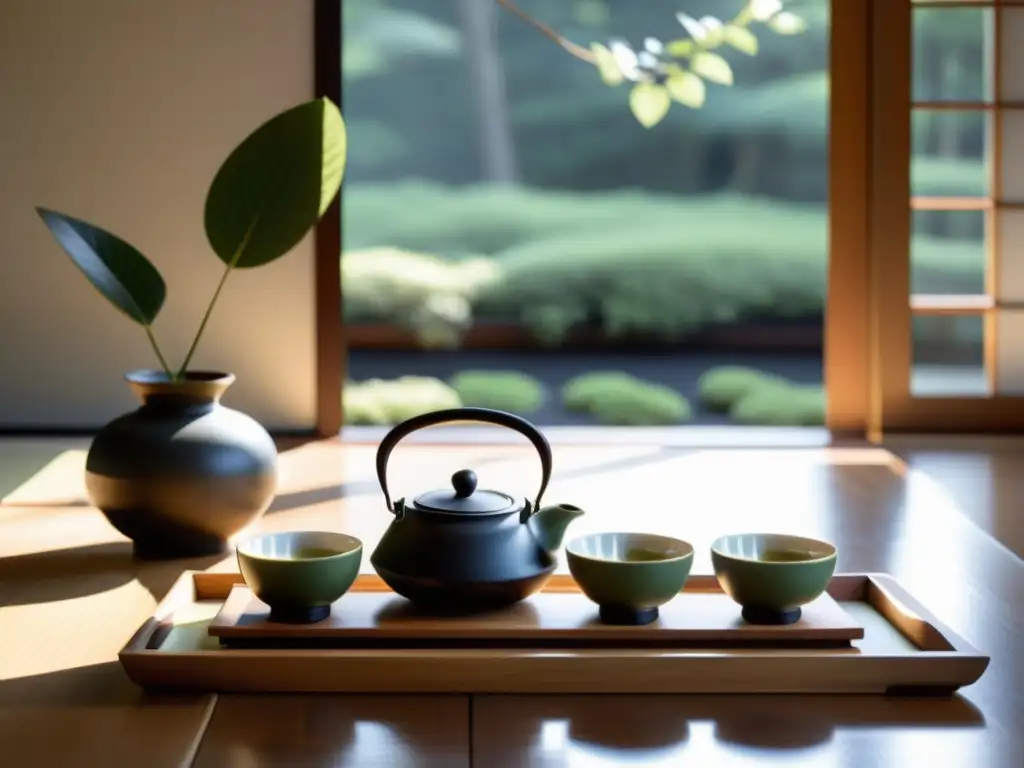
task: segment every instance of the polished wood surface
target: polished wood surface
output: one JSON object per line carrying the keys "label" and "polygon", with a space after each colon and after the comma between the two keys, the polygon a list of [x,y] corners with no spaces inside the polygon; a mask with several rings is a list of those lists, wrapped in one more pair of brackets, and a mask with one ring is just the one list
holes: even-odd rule
{"label": "polished wood surface", "polygon": [[793,697],[677,696],[647,695],[587,697],[473,697],[474,765],[594,768],[613,765],[670,766],[846,766],[853,768],[913,768],[917,765],[968,768],[1015,766],[1010,739],[992,734],[979,711],[967,699],[906,701],[879,697]]}
{"label": "polished wood surface", "polygon": [[[139,765],[423,765],[538,766],[697,763],[706,766],[741,764],[906,765],[1012,767],[1024,765],[1024,564],[1014,551],[1024,525],[1017,483],[1024,472],[1024,444],[1010,440],[989,451],[981,441],[963,449],[929,440],[921,447],[905,441],[891,452],[880,449],[667,449],[656,446],[555,446],[556,471],[548,497],[582,506],[588,514],[571,525],[571,535],[611,528],[656,531],[685,538],[696,546],[694,573],[711,573],[707,547],[716,535],[743,529],[777,530],[829,539],[838,545],[840,571],[889,572],[937,616],[993,660],[985,676],[951,700],[900,700],[877,697],[489,697],[415,698],[145,695],[125,678],[115,656],[186,568],[235,571],[233,557],[150,564],[133,562],[129,546],[86,501],[81,478],[85,441],[9,441],[2,444],[0,537],[0,764],[82,766]],[[265,531],[310,528],[345,531],[362,538],[370,550],[389,522],[374,475],[374,447],[313,442],[282,454],[282,492],[257,529]],[[395,451],[390,477],[400,495],[446,485],[453,471],[473,466],[482,485],[532,495],[539,481],[539,463],[528,449],[510,445],[438,446],[415,444]]]}
{"label": "polished wood surface", "polygon": [[464,696],[399,697],[391,696],[324,696],[283,694],[275,696],[246,695],[220,696],[194,763],[194,768],[235,768],[349,766],[361,768],[463,768],[470,765],[469,700]]}
{"label": "polished wood surface", "polygon": [[939,483],[952,502],[979,527],[1020,557],[1024,559],[1024,514],[1020,511],[1024,505],[1024,474],[1022,470],[1021,443],[1019,439],[974,438],[970,439],[934,436],[925,441],[909,438],[890,438],[887,445],[918,477],[928,477]]}

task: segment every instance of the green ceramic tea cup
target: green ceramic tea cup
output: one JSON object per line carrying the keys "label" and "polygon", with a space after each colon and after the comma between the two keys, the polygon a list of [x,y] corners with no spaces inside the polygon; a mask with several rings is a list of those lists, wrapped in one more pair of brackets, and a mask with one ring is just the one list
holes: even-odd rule
{"label": "green ceramic tea cup", "polygon": [[692,567],[694,550],[691,544],[674,538],[649,533],[607,532],[581,536],[566,544],[566,554],[570,572],[586,596],[598,605],[601,620],[606,624],[640,625],[652,622],[659,616],[659,607],[673,599],[683,589]]}
{"label": "green ceramic tea cup", "polygon": [[239,568],[244,580],[255,596],[270,607],[270,620],[291,623],[310,623],[323,620],[330,615],[331,605],[348,591],[356,579],[361,565],[363,547],[360,539],[341,533],[314,531],[296,531],[258,536],[239,543],[236,549]]}
{"label": "green ceramic tea cup", "polygon": [[748,623],[785,625],[796,622],[801,616],[801,607],[813,601],[823,594],[836,568],[837,552],[834,545],[817,539],[775,533],[743,533],[723,536],[714,541],[711,547],[711,556],[714,572],[724,592],[742,607],[742,616]]}

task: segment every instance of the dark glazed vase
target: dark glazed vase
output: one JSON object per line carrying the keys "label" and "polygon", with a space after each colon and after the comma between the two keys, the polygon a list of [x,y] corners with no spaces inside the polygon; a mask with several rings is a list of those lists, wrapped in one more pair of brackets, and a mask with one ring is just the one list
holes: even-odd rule
{"label": "dark glazed vase", "polygon": [[228,373],[196,371],[173,383],[164,372],[143,370],[129,373],[125,378],[142,402],[141,407],[110,422],[93,439],[86,462],[86,486],[91,500],[116,529],[133,541],[136,557],[148,560],[207,556],[226,552],[230,538],[258,518],[269,507],[277,488],[277,449],[265,428],[247,415],[222,405],[219,400],[236,378]]}

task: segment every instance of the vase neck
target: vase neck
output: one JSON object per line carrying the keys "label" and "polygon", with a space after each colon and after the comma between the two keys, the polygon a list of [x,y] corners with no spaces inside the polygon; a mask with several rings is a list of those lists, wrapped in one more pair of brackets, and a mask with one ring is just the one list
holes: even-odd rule
{"label": "vase neck", "polygon": [[133,391],[142,403],[148,407],[181,409],[186,408],[208,409],[216,405],[235,379],[234,375],[215,371],[192,371],[185,373],[177,382],[162,371],[143,370],[130,373],[125,377]]}

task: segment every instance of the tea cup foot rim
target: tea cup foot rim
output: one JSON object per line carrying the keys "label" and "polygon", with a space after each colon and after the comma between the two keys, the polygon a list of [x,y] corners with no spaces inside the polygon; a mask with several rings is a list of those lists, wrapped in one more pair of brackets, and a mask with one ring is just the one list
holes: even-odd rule
{"label": "tea cup foot rim", "polygon": [[659,616],[659,610],[658,606],[642,608],[616,605],[599,605],[599,615],[602,623],[610,625],[631,626],[638,626],[653,623]]}
{"label": "tea cup foot rim", "polygon": [[785,609],[767,608],[758,606],[743,606],[742,611],[742,617],[749,624],[782,626],[796,623],[802,617],[802,609],[798,607]]}
{"label": "tea cup foot rim", "polygon": [[331,613],[331,605],[323,605],[306,608],[283,607],[271,608],[268,620],[277,623],[302,624],[318,623],[329,617]]}

